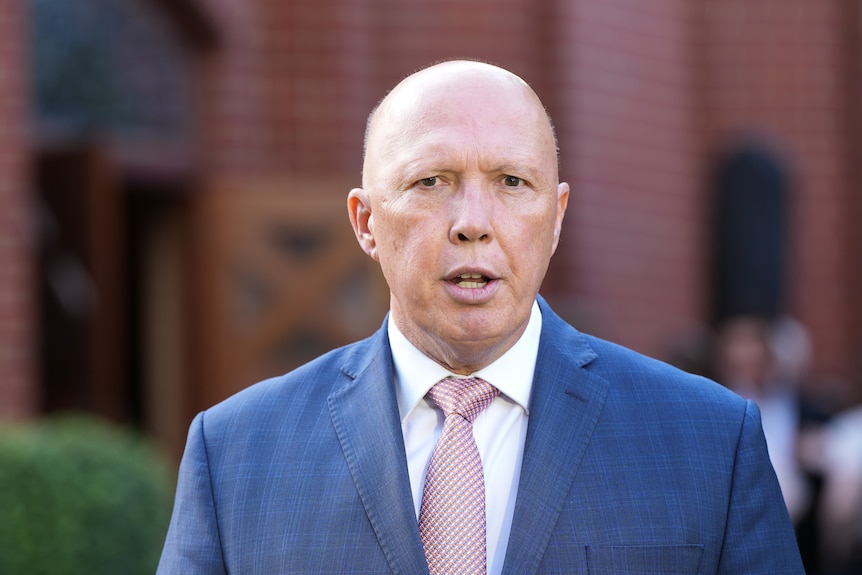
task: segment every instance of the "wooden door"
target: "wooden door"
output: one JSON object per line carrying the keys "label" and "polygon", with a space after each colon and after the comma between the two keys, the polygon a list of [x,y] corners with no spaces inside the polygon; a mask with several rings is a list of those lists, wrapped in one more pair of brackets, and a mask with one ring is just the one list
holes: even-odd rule
{"label": "wooden door", "polygon": [[347,216],[346,197],[352,182],[344,178],[225,178],[201,191],[195,198],[194,252],[195,372],[192,411],[202,409],[261,379],[286,372],[328,350],[371,334],[381,323],[388,308],[388,292],[378,267],[358,246]]}

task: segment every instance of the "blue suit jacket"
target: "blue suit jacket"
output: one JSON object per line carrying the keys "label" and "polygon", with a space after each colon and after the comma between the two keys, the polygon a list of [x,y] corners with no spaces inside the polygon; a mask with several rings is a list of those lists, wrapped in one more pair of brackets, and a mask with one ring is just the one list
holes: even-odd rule
{"label": "blue suit jacket", "polygon": [[[582,334],[565,323],[540,299],[543,323],[520,483],[504,569],[510,575],[542,573],[624,574],[803,574],[794,535],[767,452],[756,406],[709,381],[692,376],[613,344]],[[163,574],[428,574],[415,516],[393,382],[393,365],[385,328],[368,339],[331,352],[290,373],[252,386],[194,418],[180,471],[175,508],[158,573]]]}

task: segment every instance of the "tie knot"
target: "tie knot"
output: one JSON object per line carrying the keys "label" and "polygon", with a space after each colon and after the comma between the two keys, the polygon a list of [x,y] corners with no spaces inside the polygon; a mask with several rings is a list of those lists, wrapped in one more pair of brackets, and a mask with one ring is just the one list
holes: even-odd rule
{"label": "tie knot", "polygon": [[484,380],[476,377],[466,378],[447,377],[438,382],[429,392],[430,397],[443,411],[446,416],[455,413],[472,423],[477,416],[484,410],[499,393],[499,390]]}

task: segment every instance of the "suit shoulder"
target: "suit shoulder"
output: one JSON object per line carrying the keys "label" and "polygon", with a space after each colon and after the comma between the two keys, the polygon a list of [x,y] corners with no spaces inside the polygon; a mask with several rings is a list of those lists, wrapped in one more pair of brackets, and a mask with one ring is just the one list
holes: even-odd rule
{"label": "suit shoulder", "polygon": [[233,394],[205,411],[208,427],[255,419],[259,421],[275,413],[281,418],[294,411],[306,410],[315,406],[324,407],[327,398],[334,390],[351,381],[353,374],[350,366],[362,360],[357,358],[367,354],[375,345],[375,336],[330,351],[286,373],[257,382]]}
{"label": "suit shoulder", "polygon": [[678,398],[688,401],[702,401],[712,404],[724,404],[738,410],[744,410],[745,400],[727,388],[706,377],[686,372],[665,362],[645,355],[617,344],[592,336],[584,335],[591,348],[595,351],[595,357],[589,365],[585,367],[593,373],[610,380],[612,389],[643,395],[658,395],[669,399]]}

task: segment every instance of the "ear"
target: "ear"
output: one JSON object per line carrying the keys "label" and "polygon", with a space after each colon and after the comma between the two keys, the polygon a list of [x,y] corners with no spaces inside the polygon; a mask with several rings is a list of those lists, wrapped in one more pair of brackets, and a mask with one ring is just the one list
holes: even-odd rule
{"label": "ear", "polygon": [[558,199],[557,211],[554,228],[554,235],[552,247],[552,254],[556,251],[559,241],[561,231],[562,223],[567,207],[569,195],[569,185],[565,182],[560,182],[557,189]]}
{"label": "ear", "polygon": [[377,255],[376,244],[373,232],[373,218],[368,194],[363,188],[353,188],[348,195],[348,210],[350,221],[357,239],[364,252],[376,261],[379,261]]}

